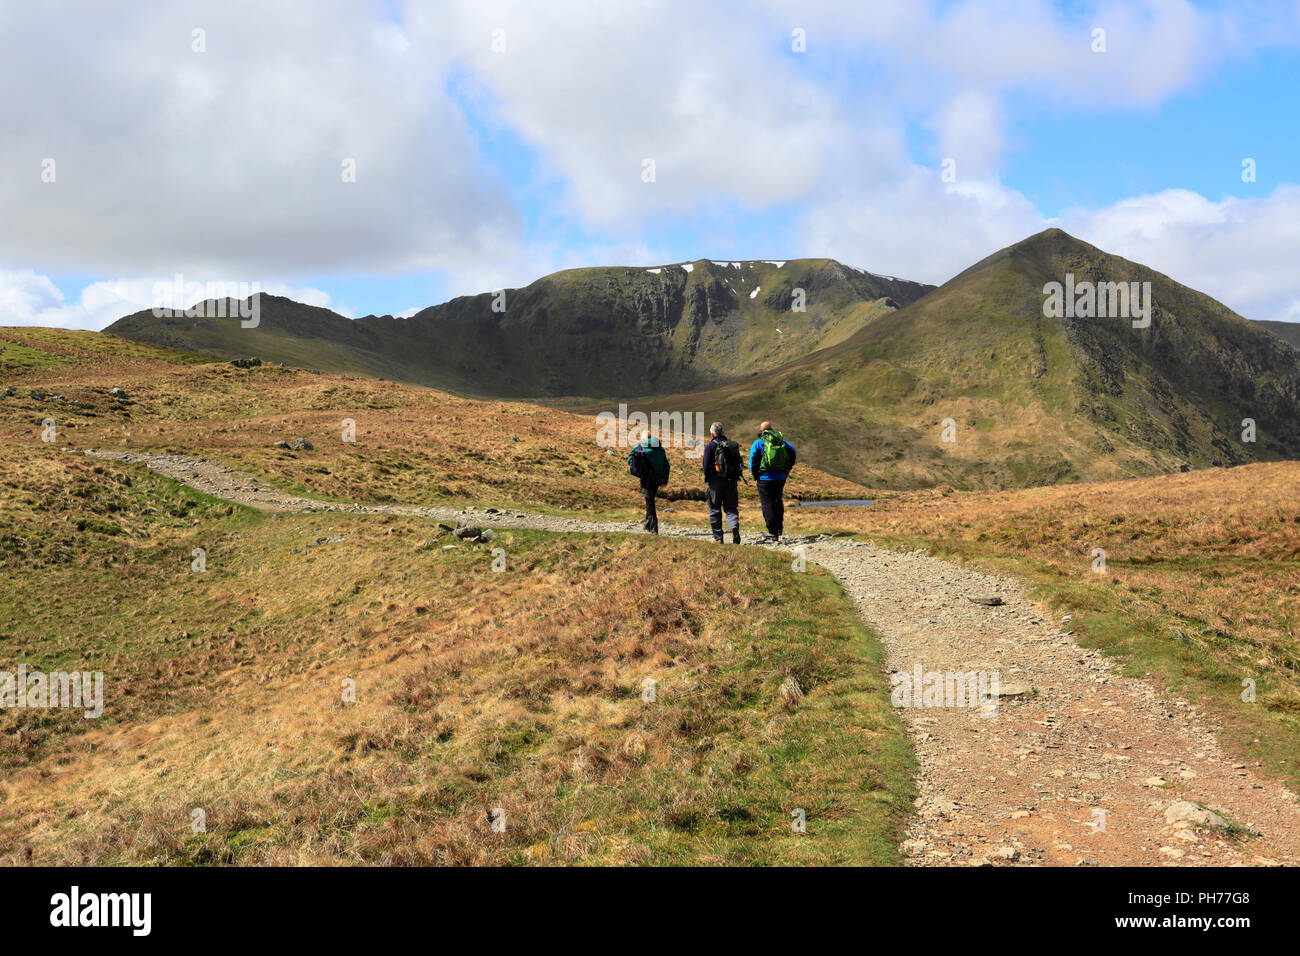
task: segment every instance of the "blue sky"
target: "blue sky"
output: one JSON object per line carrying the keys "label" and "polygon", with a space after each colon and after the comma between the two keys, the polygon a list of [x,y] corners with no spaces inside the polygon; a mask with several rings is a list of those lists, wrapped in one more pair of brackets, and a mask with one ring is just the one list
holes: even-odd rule
{"label": "blue sky", "polygon": [[[1300,125],[1287,101],[1300,90],[1300,58],[1295,51],[1267,51],[1250,60],[1225,64],[1187,90],[1161,103],[1129,111],[1065,116],[1030,102],[1014,103],[1016,150],[1009,155],[1004,180],[1047,214],[1056,217],[1073,206],[1100,207],[1130,196],[1174,188],[1190,189],[1213,199],[1228,195],[1246,198],[1269,194],[1279,183],[1300,181]],[[1248,185],[1241,180],[1241,161],[1246,155],[1257,159],[1257,182]],[[1073,137],[1081,125],[1095,130],[1095,136]],[[1072,142],[1069,151],[1054,147],[1063,141]]]}
{"label": "blue sky", "polygon": [[[86,1],[60,23],[21,9],[0,33],[0,76],[11,90],[22,72],[43,63],[49,81],[7,107],[0,138],[0,197],[11,223],[0,243],[0,324],[53,324],[96,328],[150,302],[160,282],[179,272],[197,281],[242,281],[351,314],[406,313],[452,296],[519,284],[567,266],[828,255],[873,271],[938,283],[996,249],[1051,224],[1168,273],[1252,317],[1300,320],[1300,123],[1300,6],[1194,3],[1055,4],[1040,0],[953,3],[719,2],[706,7],[668,0],[635,4],[325,1],[266,9],[250,3],[137,4],[112,10]],[[42,183],[35,172],[46,159],[58,160],[58,179]],[[1256,160],[1256,182],[1241,180],[1243,158]],[[355,182],[340,181],[339,164],[355,162]],[[955,182],[939,175],[947,158],[955,161]],[[656,162],[654,182],[642,178],[644,159]]]}

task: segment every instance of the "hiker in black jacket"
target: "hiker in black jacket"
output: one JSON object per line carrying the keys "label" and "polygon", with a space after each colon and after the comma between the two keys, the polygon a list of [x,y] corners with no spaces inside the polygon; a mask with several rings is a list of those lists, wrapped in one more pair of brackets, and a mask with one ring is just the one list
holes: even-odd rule
{"label": "hiker in black jacket", "polygon": [[627,456],[629,473],[638,477],[645,504],[646,514],[643,527],[648,532],[658,535],[658,525],[655,499],[658,489],[668,483],[671,466],[658,438],[652,436],[648,431],[642,433],[640,441]]}
{"label": "hiker in black jacket", "polygon": [[738,508],[738,482],[741,477],[742,463],[739,444],[726,437],[721,421],[711,424],[711,441],[706,445],[703,455],[703,470],[706,483],[709,518],[715,542],[724,543],[723,518],[724,512],[733,543],[740,544]]}

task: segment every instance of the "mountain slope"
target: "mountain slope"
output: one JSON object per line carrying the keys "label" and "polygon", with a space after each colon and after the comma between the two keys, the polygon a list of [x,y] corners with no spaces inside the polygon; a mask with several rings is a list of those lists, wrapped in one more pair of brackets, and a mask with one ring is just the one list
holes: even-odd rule
{"label": "mountain slope", "polygon": [[[855,270],[827,258],[779,262],[697,262],[651,268],[614,267],[566,270],[540,279],[524,288],[457,298],[406,319],[375,315],[353,321],[330,311],[263,294],[259,327],[245,330],[237,318],[156,317],[148,310],[125,317],[105,330],[122,337],[230,358],[256,355],[264,360],[403,380],[472,394],[504,397],[615,396],[641,392],[696,388],[773,367],[842,341],[872,321],[918,299],[934,287]],[[802,294],[806,309],[792,309]]]}
{"label": "mountain slope", "polygon": [[1300,322],[1290,322],[1270,320],[1255,320],[1255,324],[1261,326],[1299,350],[1300,348]]}
{"label": "mountain slope", "polygon": [[[628,448],[601,448],[594,419],[528,403],[474,400],[401,383],[264,365],[244,370],[223,362],[195,362],[192,353],[173,353],[96,332],[0,327],[0,444],[25,441],[52,450],[63,446],[165,451],[211,458],[252,473],[264,486],[327,498],[378,502],[467,503],[631,518],[643,504],[624,461]],[[671,480],[664,492],[680,511],[693,508],[704,519],[699,465],[690,448],[674,447]],[[802,498],[863,498],[866,488],[807,469],[798,488]],[[58,445],[44,445],[40,432],[44,418],[56,420]],[[756,496],[751,485],[741,491],[743,509],[756,514]],[[276,444],[305,437],[314,448],[297,450]],[[343,442],[344,419],[353,421],[355,441]],[[10,354],[24,357],[23,366],[4,366]]]}
{"label": "mountain slope", "polygon": [[[1300,457],[1300,353],[1212,299],[1139,264],[1111,255],[1053,228],[993,254],[910,306],[871,323],[844,342],[742,383],[656,401],[655,407],[699,408],[724,419],[745,435],[763,418],[772,418],[801,449],[805,461],[871,486],[911,487],[947,481],[957,487],[1011,487],[1151,474],[1214,465]],[[1068,272],[1078,280],[1151,282],[1151,327],[1135,330],[1128,318],[1051,318],[1044,315],[1044,284],[1065,281]],[[1256,420],[1256,442],[1242,441],[1242,420]],[[953,419],[955,441],[943,441],[946,419]]]}

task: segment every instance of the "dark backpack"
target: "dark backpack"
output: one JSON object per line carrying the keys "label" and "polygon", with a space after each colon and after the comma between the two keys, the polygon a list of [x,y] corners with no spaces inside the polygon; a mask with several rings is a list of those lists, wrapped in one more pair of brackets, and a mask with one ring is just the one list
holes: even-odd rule
{"label": "dark backpack", "polygon": [[759,473],[776,472],[785,472],[789,470],[789,451],[780,431],[769,430],[762,433],[760,437],[763,443],[763,450],[760,455],[759,462]]}
{"label": "dark backpack", "polygon": [[742,472],[742,463],[740,447],[736,441],[726,438],[716,439],[713,460],[714,476],[719,479],[733,481],[740,479]]}
{"label": "dark backpack", "polygon": [[628,456],[629,473],[641,480],[643,484],[653,481],[656,487],[664,485],[668,482],[668,462],[661,446],[644,447],[638,444]]}

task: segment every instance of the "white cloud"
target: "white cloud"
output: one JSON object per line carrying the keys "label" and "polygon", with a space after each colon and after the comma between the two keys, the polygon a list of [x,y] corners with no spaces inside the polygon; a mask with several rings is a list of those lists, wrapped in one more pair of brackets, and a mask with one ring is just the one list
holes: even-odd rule
{"label": "white cloud", "polygon": [[[56,22],[38,5],[7,4],[0,14],[0,86],[9,90],[0,144],[0,208],[6,209],[0,259],[57,273],[229,272],[246,281],[299,272],[454,268],[517,243],[520,221],[502,185],[483,173],[461,116],[442,87],[450,55],[441,44],[412,50],[396,24],[383,22],[381,6],[333,0],[303,4],[214,3],[106,5],[87,1],[66,4]],[[206,30],[206,52],[191,51],[193,29]],[[344,160],[356,160],[356,182],[343,182]],[[42,182],[42,162],[54,159],[55,182]]]}
{"label": "white cloud", "polygon": [[14,272],[0,272],[0,324],[40,324],[29,321],[31,317],[49,312],[62,304],[62,294],[49,278],[30,269]]}
{"label": "white cloud", "polygon": [[[825,150],[842,135],[843,117],[835,103],[773,46],[780,38],[738,4],[690,4],[660,0],[634,4],[463,0],[458,3],[412,4],[411,29],[418,43],[451,46],[472,78],[480,100],[540,153],[568,185],[568,196],[587,224],[620,227],[639,217],[668,215],[729,197],[751,207],[786,201],[804,195],[818,180]],[[653,160],[653,182],[645,181],[645,160]],[[493,49],[495,30],[504,47]]]}
{"label": "white cloud", "polygon": [[1207,294],[1250,319],[1300,320],[1300,275],[1295,264],[1300,261],[1300,186],[1284,185],[1265,197],[1246,199],[1229,197],[1215,202],[1188,190],[1173,190],[1127,199],[1100,210],[1073,210],[1061,216],[1061,227],[1104,250],[1143,263]]}
{"label": "white cloud", "polygon": [[996,98],[988,94],[972,90],[966,90],[951,97],[941,108],[933,124],[937,134],[938,150],[943,157],[955,160],[959,180],[987,177],[996,174],[1004,149],[1001,133],[1002,121],[1001,110]]}
{"label": "white cloud", "polygon": [[1043,228],[1046,221],[1027,199],[992,180],[961,180],[956,183],[942,183],[938,169],[909,166],[904,173],[891,180],[865,184],[851,194],[841,190],[810,206],[801,224],[802,246],[876,273],[938,284],[991,253]]}
{"label": "white cloud", "polygon": [[[1268,43],[1294,41],[1300,21],[1296,11],[1277,4],[1227,4],[1197,6],[1183,0],[1122,0],[1063,8],[1046,0],[968,0],[947,4],[889,0],[867,4],[827,0],[764,0],[772,20],[806,28],[809,50],[854,51],[889,64],[899,91],[922,91],[936,103],[935,90],[1021,91],[1088,108],[1142,108],[1178,92],[1218,63]],[[1105,30],[1105,52],[1093,52],[1095,29]]]}

